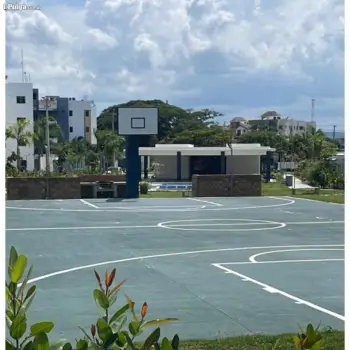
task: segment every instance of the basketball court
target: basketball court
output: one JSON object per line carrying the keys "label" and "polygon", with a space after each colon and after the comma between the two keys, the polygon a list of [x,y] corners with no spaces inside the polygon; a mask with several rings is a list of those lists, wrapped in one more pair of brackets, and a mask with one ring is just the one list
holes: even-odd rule
{"label": "basketball court", "polygon": [[124,305],[124,291],[136,302],[137,309],[147,300],[151,318],[176,317],[180,322],[162,327],[164,336],[179,333],[180,338],[210,338],[257,333],[275,333],[298,331],[298,324],[321,323],[321,327],[344,328],[344,206],[289,197],[246,197],[242,198],[207,198],[139,199],[118,200],[114,199],[24,201],[7,201],[7,253],[13,244],[21,253],[28,255],[30,263],[34,265],[33,282],[37,283],[38,293],[32,307],[31,320],[55,320],[54,337],[64,337],[72,340],[79,335],[78,325],[88,328],[98,315],[91,292],[96,286],[93,269],[103,274],[106,269],[117,268],[117,280],[128,279],[120,294],[118,306]]}

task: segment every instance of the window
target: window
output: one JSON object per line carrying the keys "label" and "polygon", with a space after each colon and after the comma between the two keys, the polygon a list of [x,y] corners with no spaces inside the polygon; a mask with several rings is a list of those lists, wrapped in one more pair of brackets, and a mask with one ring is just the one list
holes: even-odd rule
{"label": "window", "polygon": [[24,121],[27,119],[24,117],[17,117],[17,121],[23,120]]}
{"label": "window", "polygon": [[85,126],[85,131],[86,133],[90,132],[90,128],[87,126],[86,128]]}
{"label": "window", "polygon": [[90,110],[85,110],[85,117],[89,117],[90,115]]}
{"label": "window", "polygon": [[37,98],[37,93],[35,92],[33,92],[33,100],[36,100]]}
{"label": "window", "polygon": [[26,102],[25,96],[17,96],[16,98],[17,104],[25,104]]}
{"label": "window", "polygon": [[71,110],[69,110],[69,116],[73,116],[73,111]]}
{"label": "window", "polygon": [[74,132],[73,131],[73,127],[71,125],[69,129],[70,133]]}
{"label": "window", "polygon": [[21,159],[20,163],[20,167],[22,171],[27,170],[27,160],[25,160]]}

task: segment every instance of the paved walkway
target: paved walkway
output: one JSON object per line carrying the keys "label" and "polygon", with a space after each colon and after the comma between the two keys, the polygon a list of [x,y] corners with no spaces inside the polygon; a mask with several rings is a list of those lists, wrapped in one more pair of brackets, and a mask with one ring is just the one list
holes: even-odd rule
{"label": "paved walkway", "polygon": [[293,176],[295,175],[289,174],[284,174],[283,176],[285,181],[286,177],[287,176],[291,176],[295,179],[293,179],[293,184],[292,186],[288,186],[289,189],[295,188],[298,189],[313,189],[314,187],[309,185],[302,182],[303,181],[297,178]]}

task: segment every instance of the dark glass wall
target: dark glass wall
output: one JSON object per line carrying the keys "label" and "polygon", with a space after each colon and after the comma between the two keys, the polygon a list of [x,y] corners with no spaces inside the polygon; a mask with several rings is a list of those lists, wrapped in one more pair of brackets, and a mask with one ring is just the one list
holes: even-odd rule
{"label": "dark glass wall", "polygon": [[190,159],[190,177],[191,179],[193,174],[203,175],[214,174],[221,174],[221,157],[219,156],[191,156]]}

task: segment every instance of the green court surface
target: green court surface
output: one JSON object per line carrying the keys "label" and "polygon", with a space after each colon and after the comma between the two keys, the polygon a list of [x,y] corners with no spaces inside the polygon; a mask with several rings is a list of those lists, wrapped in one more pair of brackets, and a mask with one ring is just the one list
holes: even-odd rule
{"label": "green court surface", "polygon": [[87,328],[96,320],[98,314],[92,296],[96,284],[93,273],[94,268],[101,273],[116,266],[118,280],[128,279],[120,296],[119,305],[125,302],[123,291],[133,299],[139,308],[145,300],[149,305],[149,318],[177,317],[180,322],[162,327],[164,335],[179,334],[181,339],[198,339],[261,333],[273,334],[297,331],[297,322],[304,325],[310,322],[344,330],[344,205],[284,197],[248,197],[242,198],[191,198],[120,200],[97,199],[88,200],[7,201],[7,230],[6,235],[7,253],[13,244],[19,252],[26,254],[34,267],[33,278],[39,290],[31,312],[31,320],[54,320],[56,325],[53,337],[64,337],[72,340],[80,335],[77,325]]}

